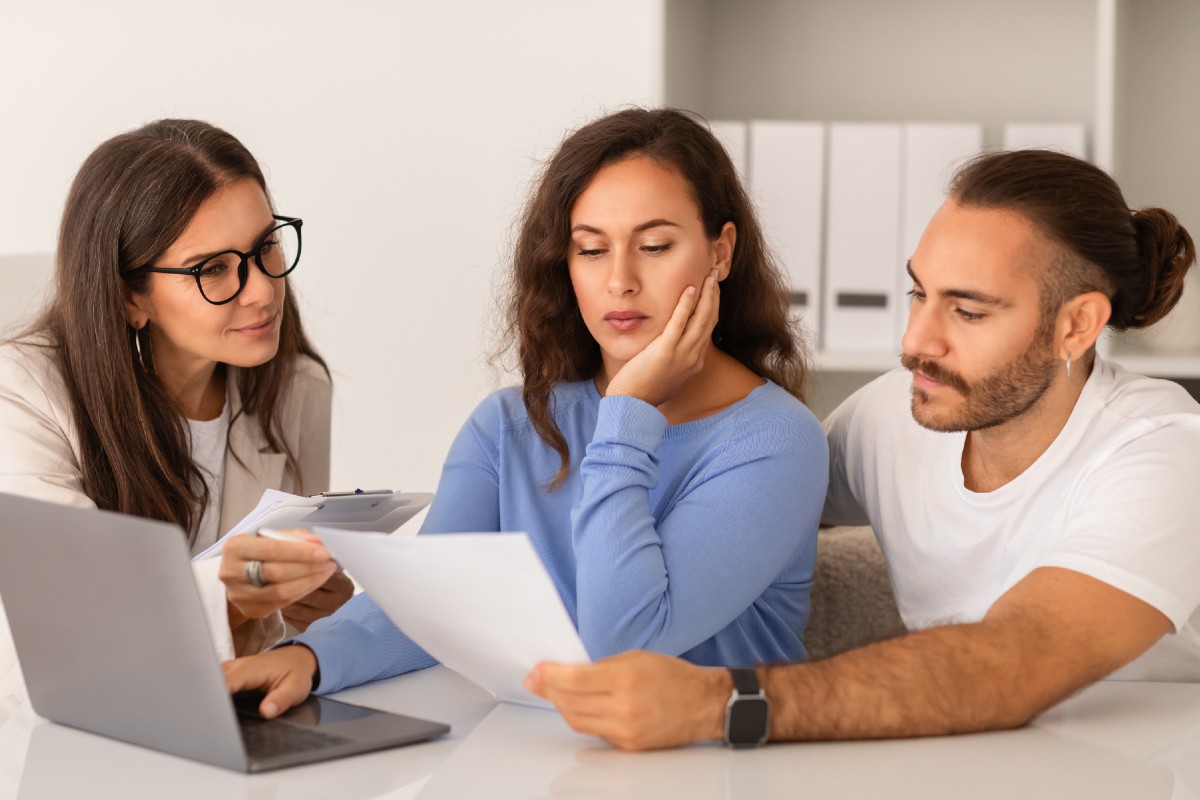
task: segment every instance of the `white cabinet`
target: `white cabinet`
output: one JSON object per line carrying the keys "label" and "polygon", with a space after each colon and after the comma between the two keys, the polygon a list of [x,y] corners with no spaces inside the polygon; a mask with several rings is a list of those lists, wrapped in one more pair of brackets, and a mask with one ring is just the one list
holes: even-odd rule
{"label": "white cabinet", "polygon": [[[695,110],[710,119],[769,119],[835,122],[943,122],[982,123],[984,147],[999,147],[1006,123],[1084,123],[1090,157],[1118,177],[1132,206],[1157,204],[1173,211],[1200,238],[1200,104],[1189,100],[1200,95],[1200,3],[1190,0],[893,0],[665,0],[663,90],[665,103]],[[1146,353],[1135,337],[1105,343],[1111,355],[1138,372],[1181,378],[1200,378],[1200,340],[1184,352],[1167,355]],[[897,364],[896,353],[816,353],[821,371],[876,373]]]}

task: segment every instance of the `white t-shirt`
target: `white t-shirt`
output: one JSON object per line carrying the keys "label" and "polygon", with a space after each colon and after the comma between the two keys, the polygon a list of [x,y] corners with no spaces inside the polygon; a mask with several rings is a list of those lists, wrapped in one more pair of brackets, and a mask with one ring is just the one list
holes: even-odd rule
{"label": "white t-shirt", "polygon": [[200,469],[208,488],[208,502],[203,510],[197,531],[197,535],[191,547],[192,556],[200,553],[216,542],[222,533],[219,529],[227,444],[230,424],[230,404],[226,402],[222,412],[216,419],[204,421],[186,419],[191,435],[191,458]]}
{"label": "white t-shirt", "polygon": [[1137,376],[1099,358],[1066,425],[1045,453],[1021,475],[993,492],[977,493],[966,489],[960,464],[966,433],[938,433],[920,427],[911,417],[911,374],[899,369],[867,384],[824,422],[830,445],[831,477],[824,517],[826,524],[872,524],[886,558],[901,616],[910,629],[980,620],[999,597],[1037,567],[1055,566],[1086,574],[1143,600],[1167,616],[1176,630],[1112,677],[1131,679],[1200,681],[1200,404],[1175,383]]}

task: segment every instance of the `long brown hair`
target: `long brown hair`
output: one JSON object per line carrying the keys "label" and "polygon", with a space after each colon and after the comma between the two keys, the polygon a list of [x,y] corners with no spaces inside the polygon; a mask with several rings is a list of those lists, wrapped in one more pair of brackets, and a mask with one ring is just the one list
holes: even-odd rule
{"label": "long brown hair", "polygon": [[[240,179],[252,178],[270,198],[261,169],[247,149],[234,136],[203,121],[161,120],[106,141],[87,158],[73,182],[65,206],[58,243],[54,294],[40,319],[20,338],[49,345],[65,382],[78,432],[83,490],[100,508],[179,524],[192,540],[209,490],[190,452],[190,433],[177,408],[153,375],[152,351],[143,347],[146,363],[135,354],[138,333],[128,324],[122,292],[122,271],[154,262],[183,232],[200,206],[217,190]],[[292,290],[285,297],[277,356],[261,366],[237,370],[237,383],[243,402],[241,413],[255,415],[269,445],[286,455],[287,471],[299,481],[298,462],[282,435],[278,419],[284,391],[301,354],[325,365],[306,337]],[[125,281],[133,292],[146,292],[148,273],[132,272]]]}
{"label": "long brown hair", "polygon": [[713,342],[756,374],[770,379],[801,400],[807,372],[807,357],[791,324],[785,283],[769,251],[753,208],[726,152],[705,124],[681,110],[630,108],[598,119],[567,136],[547,163],[522,215],[507,291],[506,345],[515,347],[523,377],[523,399],[531,421],[540,438],[560,455],[561,467],[549,486],[560,486],[569,467],[569,448],[552,415],[551,394],[557,383],[594,378],[601,366],[600,348],[587,329],[578,308],[567,269],[571,209],[598,170],[607,165],[634,156],[646,156],[680,174],[689,186],[708,237],[716,239],[727,221],[736,225],[737,237],[729,275],[721,284],[721,307]]}
{"label": "long brown hair", "polygon": [[1026,218],[1059,247],[1061,254],[1040,275],[1042,315],[1052,316],[1065,301],[1084,292],[1101,291],[1109,297],[1113,309],[1107,325],[1118,331],[1151,326],[1170,312],[1181,296],[1185,275],[1197,258],[1192,238],[1172,213],[1154,206],[1131,211],[1114,179],[1097,166],[1069,155],[1043,150],[1021,150],[980,155],[962,167],[953,180],[949,195],[962,205],[1015,211]]}

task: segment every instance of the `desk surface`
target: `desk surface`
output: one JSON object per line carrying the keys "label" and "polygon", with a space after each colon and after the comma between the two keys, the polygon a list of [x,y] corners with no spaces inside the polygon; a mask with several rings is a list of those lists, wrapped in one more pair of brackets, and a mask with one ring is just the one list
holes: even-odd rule
{"label": "desk surface", "polygon": [[486,693],[440,666],[426,671],[348,690],[336,696],[351,702],[447,722],[454,730],[442,740],[337,761],[249,777],[44,722],[16,697],[0,698],[0,798],[211,798],[256,800],[335,797],[344,800],[375,798],[521,798],[678,797],[697,798],[828,797],[861,798],[1043,798],[1200,799],[1200,685],[1103,682],[1075,696],[1022,730],[915,740],[770,745],[759,750],[732,752],[712,744],[658,753],[628,754],[610,750],[601,741],[573,733],[554,712],[496,703]]}

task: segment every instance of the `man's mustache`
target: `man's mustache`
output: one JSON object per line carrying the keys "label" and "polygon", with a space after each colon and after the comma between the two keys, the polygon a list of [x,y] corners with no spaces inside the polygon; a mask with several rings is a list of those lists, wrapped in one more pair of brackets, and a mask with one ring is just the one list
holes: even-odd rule
{"label": "man's mustache", "polygon": [[933,362],[923,361],[917,357],[906,354],[901,354],[900,361],[903,367],[911,372],[920,371],[931,379],[948,386],[954,389],[965,396],[969,394],[970,390],[969,384],[959,375]]}

